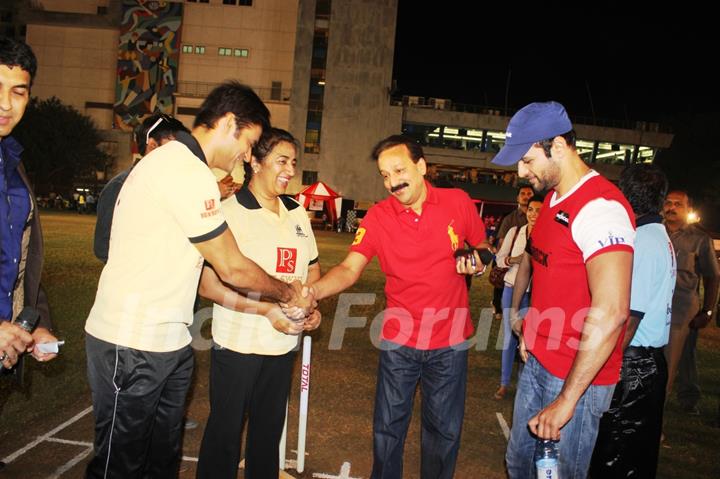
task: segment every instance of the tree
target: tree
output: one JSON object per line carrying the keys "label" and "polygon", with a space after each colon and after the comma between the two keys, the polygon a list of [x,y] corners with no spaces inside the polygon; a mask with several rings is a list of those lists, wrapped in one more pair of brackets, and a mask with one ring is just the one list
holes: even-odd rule
{"label": "tree", "polygon": [[31,99],[24,116],[14,133],[15,138],[24,146],[23,162],[38,194],[45,194],[51,191],[68,193],[77,182],[93,183],[97,180],[95,171],[104,170],[111,158],[98,147],[103,140],[92,119],[82,114],[71,106],[63,104],[56,96],[45,100]]}

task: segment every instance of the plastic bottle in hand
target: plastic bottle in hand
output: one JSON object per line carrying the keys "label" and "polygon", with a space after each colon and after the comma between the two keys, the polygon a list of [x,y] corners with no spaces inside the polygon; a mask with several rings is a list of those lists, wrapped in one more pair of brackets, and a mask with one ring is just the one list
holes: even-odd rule
{"label": "plastic bottle in hand", "polygon": [[537,475],[537,479],[559,479],[559,465],[557,445],[556,441],[539,439],[536,444],[534,456],[534,460],[536,467]]}

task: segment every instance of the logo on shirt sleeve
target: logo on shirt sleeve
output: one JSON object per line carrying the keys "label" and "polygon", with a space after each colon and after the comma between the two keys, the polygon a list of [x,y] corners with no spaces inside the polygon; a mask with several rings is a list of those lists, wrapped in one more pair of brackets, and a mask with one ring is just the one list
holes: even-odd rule
{"label": "logo on shirt sleeve", "polygon": [[360,244],[362,241],[366,233],[366,229],[362,227],[359,227],[357,231],[353,242],[351,246],[355,246]]}
{"label": "logo on shirt sleeve", "polygon": [[277,259],[276,272],[281,273],[294,273],[296,268],[297,260],[297,248],[287,248],[277,247]]}
{"label": "logo on shirt sleeve", "polygon": [[619,236],[615,235],[612,231],[608,231],[607,238],[599,239],[597,240],[600,248],[608,247],[609,246],[625,244],[627,242],[623,236]]}
{"label": "logo on shirt sleeve", "polygon": [[200,213],[201,218],[208,218],[216,215],[220,213],[220,209],[216,208],[215,199],[209,199],[204,201],[204,210],[206,211]]}

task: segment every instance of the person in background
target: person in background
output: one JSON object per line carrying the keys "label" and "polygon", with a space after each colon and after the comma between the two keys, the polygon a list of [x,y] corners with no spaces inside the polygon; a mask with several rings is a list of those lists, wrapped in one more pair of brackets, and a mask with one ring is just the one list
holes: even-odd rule
{"label": "person in background", "polygon": [[[206,267],[201,278],[199,294],[214,301],[212,331],[214,347],[211,352],[210,383],[210,413],[200,449],[197,478],[233,479],[237,476],[244,420],[247,414],[248,427],[245,451],[245,479],[260,479],[276,477],[279,471],[278,450],[284,423],[292,371],[300,332],[316,329],[321,321],[318,309],[304,322],[289,321],[276,304],[260,302],[253,312],[245,312],[245,299],[222,283],[211,268]],[[317,246],[306,211],[298,202],[285,194],[289,183],[296,173],[297,142],[289,132],[271,127],[262,136],[254,148],[251,163],[245,163],[245,186],[222,204],[223,213],[242,253],[262,267],[268,274],[285,281],[296,280],[310,284],[320,278]]]}
{"label": "person in background", "polygon": [[632,207],[637,225],[633,266],[629,321],[622,344],[623,358],[620,380],[616,386],[610,408],[602,417],[590,469],[592,478],[655,478],[657,466],[667,379],[667,366],[663,351],[669,337],[673,296],[676,279],[675,253],[660,216],[668,185],[665,175],[656,165],[638,164],[626,168],[619,179],[619,187]]}
{"label": "person in background", "polygon": [[[515,227],[520,227],[528,223],[526,215],[529,200],[534,194],[532,187],[526,184],[518,188],[517,199],[517,208],[503,217],[494,236],[497,240],[495,244],[496,249],[499,251],[510,228]],[[501,318],[503,313],[502,299],[504,288],[493,288],[493,297],[492,304],[495,309],[496,318]],[[498,263],[499,268],[504,266]]]}
{"label": "person in background", "polygon": [[[713,317],[720,284],[720,270],[710,236],[697,225],[688,223],[688,214],[690,210],[690,202],[687,192],[672,189],[667,195],[663,208],[664,222],[677,256],[677,281],[673,298],[672,313],[672,322],[669,342],[665,352],[668,368],[667,396],[669,397],[675,380],[677,384],[677,397],[683,411],[690,415],[699,415],[698,403],[701,397],[696,361],[696,347],[699,330],[707,326]],[[703,284],[703,299],[701,303],[699,290],[701,279]]]}
{"label": "person in background", "polygon": [[190,133],[181,122],[160,112],[156,112],[143,120],[134,132],[135,140],[141,157],[128,169],[118,174],[107,183],[100,194],[97,206],[97,217],[94,238],[94,253],[97,258],[106,263],[108,259],[108,255],[112,222],[116,204],[119,193],[128,176],[140,159],[158,147],[170,141],[174,140],[178,132]]}
{"label": "person in background", "polygon": [[[515,279],[519,265],[522,261],[528,239],[533,229],[542,208],[543,197],[539,195],[534,195],[525,204],[527,223],[521,226],[512,226],[508,231],[496,256],[497,264],[501,267],[509,268],[504,277],[505,285],[502,296],[503,324],[503,334],[504,338],[501,365],[501,377],[500,386],[494,395],[494,399],[499,400],[505,397],[511,382],[512,370],[518,347],[518,340],[512,330],[510,319],[510,309]],[[523,310],[528,307],[530,294],[529,288],[522,297],[519,309]]]}

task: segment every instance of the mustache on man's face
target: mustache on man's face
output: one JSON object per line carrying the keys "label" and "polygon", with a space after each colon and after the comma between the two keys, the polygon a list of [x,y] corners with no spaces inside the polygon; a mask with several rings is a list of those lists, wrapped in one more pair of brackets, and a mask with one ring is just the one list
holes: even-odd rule
{"label": "mustache on man's face", "polygon": [[406,182],[404,182],[397,185],[391,187],[390,191],[393,193],[405,187],[409,186],[410,185]]}

